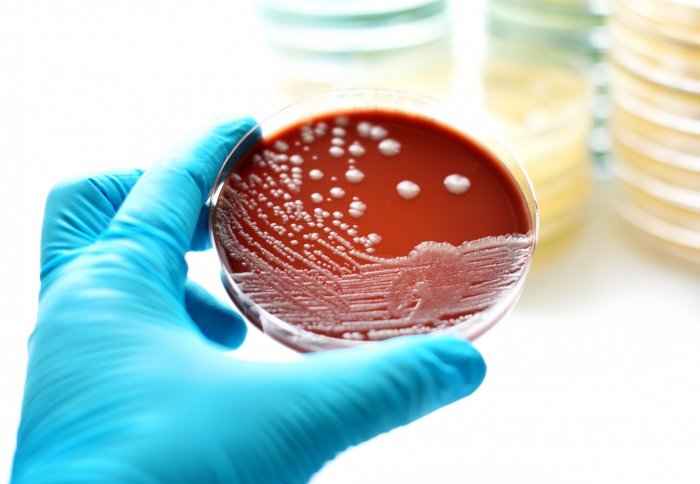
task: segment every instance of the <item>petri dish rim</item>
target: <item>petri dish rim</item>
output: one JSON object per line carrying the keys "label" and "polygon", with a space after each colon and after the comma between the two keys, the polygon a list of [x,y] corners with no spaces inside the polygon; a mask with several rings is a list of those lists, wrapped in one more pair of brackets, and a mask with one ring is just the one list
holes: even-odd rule
{"label": "petri dish rim", "polygon": [[646,33],[664,41],[676,43],[687,46],[697,46],[700,41],[700,36],[694,33],[695,22],[700,14],[700,5],[694,0],[649,0],[645,1],[615,0],[614,7],[617,18],[624,18]]}
{"label": "petri dish rim", "polygon": [[[684,97],[689,100],[685,106],[700,103],[700,89],[696,92],[677,88],[643,73],[621,61],[618,56],[610,56],[609,63],[611,67],[613,85],[616,89],[611,90],[612,104],[620,106],[625,110],[647,121],[675,130],[693,135],[700,135],[700,121],[678,111],[678,106],[682,104],[675,100]],[[650,90],[656,90],[653,97],[656,103],[670,99],[674,100],[673,109],[668,102],[663,106],[654,106],[642,97],[650,98]],[[619,88],[626,82],[624,91]]]}
{"label": "petri dish rim", "polygon": [[514,5],[527,9],[531,9],[535,11],[541,10],[546,12],[571,14],[578,15],[600,17],[608,16],[612,11],[608,0],[572,0],[568,1],[556,0],[491,0],[495,3]]}

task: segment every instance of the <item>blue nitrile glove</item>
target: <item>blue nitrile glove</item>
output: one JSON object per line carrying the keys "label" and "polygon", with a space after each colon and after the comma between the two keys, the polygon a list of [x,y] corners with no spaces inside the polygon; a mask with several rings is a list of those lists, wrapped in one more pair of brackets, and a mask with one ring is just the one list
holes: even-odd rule
{"label": "blue nitrile glove", "polygon": [[30,340],[28,373],[13,472],[15,482],[291,482],[307,481],[323,464],[348,447],[409,422],[475,391],[486,372],[481,355],[466,341],[451,337],[405,337],[352,349],[313,354],[295,363],[256,363],[237,360],[224,352],[241,344],[246,326],[237,314],[188,280],[185,253],[209,239],[200,213],[218,169],[230,149],[254,123],[247,119],[219,125],[199,138],[172,151],[148,171],[101,176],[59,186],[48,197],[43,232],[40,306],[36,328]]}

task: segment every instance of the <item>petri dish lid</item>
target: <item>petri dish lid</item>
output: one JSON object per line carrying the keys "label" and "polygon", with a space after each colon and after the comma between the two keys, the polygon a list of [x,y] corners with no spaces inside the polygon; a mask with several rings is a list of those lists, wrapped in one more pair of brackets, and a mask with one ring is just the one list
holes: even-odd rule
{"label": "petri dish lid", "polygon": [[658,36],[667,40],[690,46],[700,46],[700,31],[698,27],[700,23],[700,3],[696,0],[616,0],[616,17],[623,16],[625,20],[652,35]]}
{"label": "petri dish lid", "polygon": [[449,37],[452,30],[452,22],[448,12],[446,0],[408,0],[389,2],[364,1],[342,2],[332,2],[317,0],[307,0],[292,2],[277,0],[261,0],[259,7],[265,37],[271,46],[284,51],[295,51],[331,55],[355,54],[397,50],[432,42]]}
{"label": "petri dish lid", "polygon": [[611,12],[611,2],[608,0],[491,0],[492,3],[498,2],[500,3],[518,5],[524,8],[546,10],[552,12],[558,12],[587,15],[600,16],[608,16]]}
{"label": "petri dish lid", "polygon": [[626,14],[622,11],[611,20],[611,31],[615,44],[612,54],[619,63],[641,76],[673,88],[696,94],[700,93],[700,43],[683,41],[660,34],[656,31],[646,29],[630,15]]}
{"label": "petri dish lid", "polygon": [[660,73],[651,73],[644,76],[644,69],[635,64],[633,57],[627,55],[618,48],[610,55],[611,77],[611,93],[614,104],[643,119],[662,126],[694,135],[700,135],[700,119],[695,118],[700,109],[700,83],[696,92],[686,89],[680,89],[672,85],[671,78]]}
{"label": "petri dish lid", "polygon": [[650,237],[657,246],[673,255],[700,265],[700,233],[685,228],[650,214],[633,203],[623,199],[617,203],[616,210],[625,221],[642,233]]}
{"label": "petri dish lid", "polygon": [[297,0],[293,1],[285,0],[258,0],[257,5],[263,15],[274,17],[283,17],[291,21],[303,20],[308,21],[316,19],[324,21],[329,20],[375,22],[384,22],[388,19],[394,19],[397,15],[422,17],[434,12],[444,10],[447,5],[447,0],[394,0],[387,2],[379,2],[375,0],[334,1],[322,0]]}
{"label": "petri dish lid", "polygon": [[[696,190],[680,187],[649,175],[635,168],[621,158],[618,162],[613,164],[613,171],[618,178],[626,183],[651,197],[670,205],[692,213],[696,216],[700,216],[700,193]],[[700,238],[700,232],[696,235]]]}
{"label": "petri dish lid", "polygon": [[656,125],[627,112],[622,107],[616,107],[615,115],[611,121],[610,132],[612,137],[615,142],[643,157],[670,168],[674,168],[695,176],[700,176],[700,150],[696,149],[696,153],[680,150],[684,147],[700,145],[700,139],[678,139],[686,135],[682,133],[674,133],[659,125]]}
{"label": "petri dish lid", "polygon": [[488,5],[487,12],[487,25],[490,32],[506,38],[518,38],[525,41],[548,44],[562,44],[569,48],[584,51],[590,50],[597,51],[603,51],[608,49],[610,45],[610,39],[605,22],[605,16],[599,16],[574,11],[539,8],[515,2],[492,1]]}

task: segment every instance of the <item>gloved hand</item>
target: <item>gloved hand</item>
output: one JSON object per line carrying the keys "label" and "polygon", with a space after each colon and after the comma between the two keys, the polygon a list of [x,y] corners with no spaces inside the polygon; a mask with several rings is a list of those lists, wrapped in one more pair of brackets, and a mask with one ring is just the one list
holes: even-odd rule
{"label": "gloved hand", "polygon": [[38,321],[29,345],[29,364],[13,474],[15,482],[299,482],[308,480],[323,464],[348,447],[409,422],[475,391],[486,371],[481,357],[469,342],[453,337],[405,337],[352,349],[313,354],[295,363],[254,363],[237,360],[224,351],[239,345],[245,337],[245,326],[238,314],[187,279],[186,251],[203,248],[208,238],[202,208],[219,167],[231,148],[254,123],[248,119],[221,124],[194,141],[175,149],[147,171],[96,177],[59,186],[48,196],[42,237],[41,288]]}

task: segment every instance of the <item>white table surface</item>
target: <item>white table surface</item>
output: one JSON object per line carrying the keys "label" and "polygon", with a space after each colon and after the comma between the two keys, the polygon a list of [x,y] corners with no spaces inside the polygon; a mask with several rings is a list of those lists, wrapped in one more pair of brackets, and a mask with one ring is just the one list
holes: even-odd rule
{"label": "white table surface", "polygon": [[[658,254],[629,233],[611,211],[611,189],[601,182],[594,192],[588,223],[567,252],[553,263],[533,271],[516,310],[477,342],[490,368],[483,386],[472,396],[416,422],[347,451],[316,475],[314,483],[396,482],[485,483],[700,483],[700,270]],[[0,8],[0,161],[0,215],[3,220],[0,361],[0,479],[9,475],[19,414],[26,361],[26,341],[34,323],[38,282],[38,249],[43,200],[50,186],[61,179],[98,171],[147,165],[182,134],[218,115],[235,112],[262,116],[276,106],[267,66],[257,61],[259,38],[249,2],[122,1],[108,2],[83,0],[4,2]],[[253,359],[294,358],[290,351],[253,330],[238,356]],[[223,298],[216,261],[211,253],[190,258],[193,276]],[[480,3],[457,5],[459,21],[477,33]]]}

